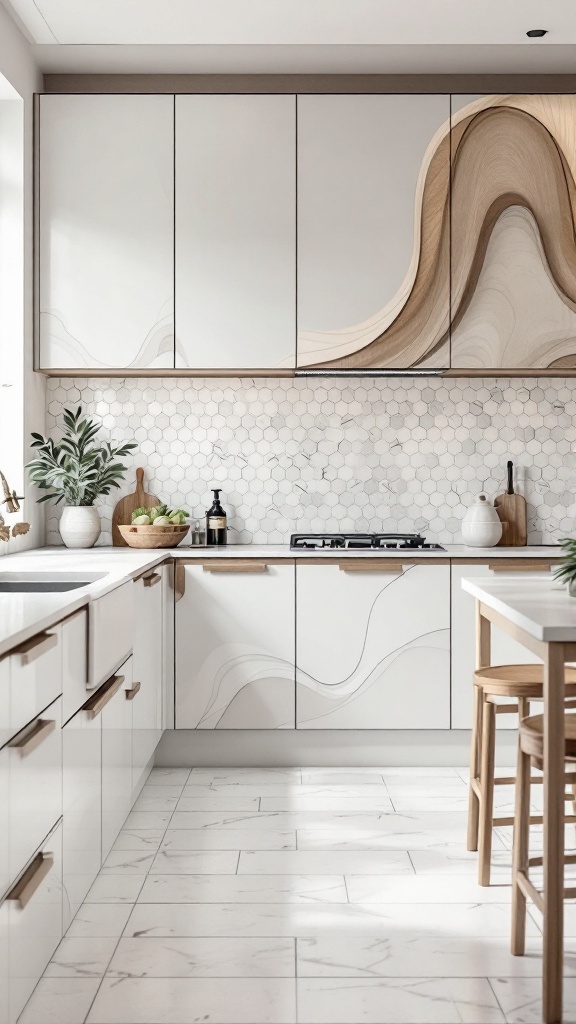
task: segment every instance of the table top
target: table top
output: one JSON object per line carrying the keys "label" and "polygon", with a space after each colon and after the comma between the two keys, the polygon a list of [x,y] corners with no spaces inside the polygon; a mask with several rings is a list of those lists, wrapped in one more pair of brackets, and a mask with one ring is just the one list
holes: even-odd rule
{"label": "table top", "polygon": [[569,595],[567,586],[553,580],[552,576],[540,577],[528,573],[521,579],[482,579],[474,578],[472,567],[470,576],[462,580],[461,588],[537,640],[545,642],[576,642],[576,598]]}

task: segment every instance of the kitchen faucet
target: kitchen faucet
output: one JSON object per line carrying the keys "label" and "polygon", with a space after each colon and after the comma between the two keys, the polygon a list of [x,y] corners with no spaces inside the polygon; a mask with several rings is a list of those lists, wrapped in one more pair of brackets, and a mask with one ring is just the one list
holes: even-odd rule
{"label": "kitchen faucet", "polygon": [[[0,481],[4,495],[4,499],[0,504],[6,506],[7,513],[12,514],[20,511],[20,502],[24,497],[18,497],[15,490],[11,490],[4,475],[0,470]],[[4,541],[8,541],[10,536],[10,527],[6,525],[2,514],[0,511],[0,540]],[[13,537],[27,533],[30,528],[29,523],[16,523],[12,530]]]}

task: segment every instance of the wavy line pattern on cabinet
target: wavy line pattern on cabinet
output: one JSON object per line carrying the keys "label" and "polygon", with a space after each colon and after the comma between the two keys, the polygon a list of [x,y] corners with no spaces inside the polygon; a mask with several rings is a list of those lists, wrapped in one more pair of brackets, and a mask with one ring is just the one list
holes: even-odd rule
{"label": "wavy line pattern on cabinet", "polygon": [[[544,268],[564,306],[576,311],[576,247],[575,242],[576,182],[576,98],[572,96],[489,96],[465,105],[434,137],[424,157],[416,197],[414,253],[404,282],[392,301],[367,322],[332,332],[299,332],[299,364],[341,368],[427,365],[447,340],[450,320],[457,339],[452,351],[452,366],[479,365],[468,361],[466,343],[460,359],[459,344],[469,308],[487,258],[490,239],[502,215],[513,206],[526,209],[535,222]],[[509,345],[509,332],[504,322],[502,351],[494,355],[488,345],[480,360],[483,366],[488,355],[499,366],[576,366],[576,349],[571,325],[566,332],[561,315],[558,324],[551,325],[550,350],[537,330],[521,343]],[[439,170],[445,161],[447,149],[451,154],[451,187]],[[449,272],[452,303],[450,318],[444,302]],[[501,291],[509,304],[512,292],[505,276]],[[445,258],[448,245],[452,247],[450,261]]]}
{"label": "wavy line pattern on cabinet", "polygon": [[412,565],[391,578],[372,573],[348,575],[337,566],[299,566],[297,572],[297,728],[332,729],[449,728],[450,650],[449,567]]}

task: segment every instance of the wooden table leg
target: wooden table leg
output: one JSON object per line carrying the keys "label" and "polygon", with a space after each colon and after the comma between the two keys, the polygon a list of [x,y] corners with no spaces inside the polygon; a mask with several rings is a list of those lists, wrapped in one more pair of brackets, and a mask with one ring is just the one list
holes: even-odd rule
{"label": "wooden table leg", "polygon": [[544,837],[543,860],[544,881],[543,962],[543,1019],[546,1024],[560,1024],[562,1016],[563,976],[564,841],[564,655],[562,643],[548,643],[544,666],[544,785]]}

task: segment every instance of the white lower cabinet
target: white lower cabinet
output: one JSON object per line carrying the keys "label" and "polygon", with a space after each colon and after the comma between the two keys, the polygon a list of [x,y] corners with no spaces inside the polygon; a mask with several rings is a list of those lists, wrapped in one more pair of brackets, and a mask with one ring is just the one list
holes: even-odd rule
{"label": "white lower cabinet", "polygon": [[11,735],[22,729],[36,717],[62,693],[62,659],[61,626],[57,625],[44,632],[40,632],[11,651],[7,658],[10,675],[10,727]]}
{"label": "white lower cabinet", "polygon": [[60,822],[43,843],[24,873],[10,892],[5,902],[7,913],[2,914],[1,919],[8,931],[9,995],[8,1024],[14,1024],[62,938],[62,827]]}
{"label": "white lower cabinet", "polygon": [[294,657],[294,565],[256,560],[223,560],[177,566],[176,590],[181,596],[176,605],[176,727],[194,729],[260,729],[295,728]]}
{"label": "white lower cabinet", "polygon": [[138,792],[144,779],[147,766],[153,755],[162,733],[163,622],[162,610],[163,600],[162,576],[160,570],[155,570],[134,581],[135,629],[134,633],[133,684],[128,694],[132,701],[132,787],[134,794]]}
{"label": "white lower cabinet", "polygon": [[9,981],[10,977],[9,966],[9,922],[10,902],[7,900],[0,900],[0,1024],[8,1024],[9,1020]]}
{"label": "white lower cabinet", "polygon": [[8,746],[0,749],[0,900],[6,892],[10,882],[9,855],[10,850],[9,833],[9,764],[10,752]]}
{"label": "white lower cabinet", "polygon": [[125,697],[132,686],[132,659],[131,657],[99,691],[100,697],[95,694],[96,700],[105,701],[101,711],[102,749],[102,861],[106,858],[131,808],[132,798],[132,702]]}
{"label": "white lower cabinet", "polygon": [[66,619],[61,625],[62,667],[63,721],[67,722],[85,702],[87,698],[88,665],[87,648],[88,641],[87,628],[87,612],[83,609]]}
{"label": "white lower cabinet", "polygon": [[357,567],[345,562],[322,565],[298,563],[296,568],[297,650],[297,728],[302,729],[447,729],[450,723],[450,569],[448,564],[406,564],[394,572],[383,562],[380,571],[375,562],[366,560]]}
{"label": "white lower cabinet", "polygon": [[62,815],[62,698],[59,698],[13,738],[8,745],[10,776],[9,821],[9,860],[10,878],[14,879]]}
{"label": "white lower cabinet", "polygon": [[101,715],[82,708],[67,722],[62,731],[63,757],[63,906],[64,928],[65,931],[81,905],[101,866],[102,831],[101,826],[101,798],[102,744]]}
{"label": "white lower cabinet", "polygon": [[[475,668],[476,622],[476,600],[462,589],[462,579],[466,577],[481,579],[495,577],[488,564],[473,564],[463,565],[453,564],[451,568],[452,576],[452,716],[451,725],[453,729],[470,729],[472,725],[473,703],[473,676]],[[491,661],[492,665],[536,663],[538,659],[519,643],[496,627],[491,628]],[[517,729],[518,722],[515,716],[504,715],[499,717],[498,728]],[[527,579],[527,572],[517,573],[516,578]],[[502,578],[502,573],[498,572],[497,578]],[[538,578],[543,576],[539,571]]]}

